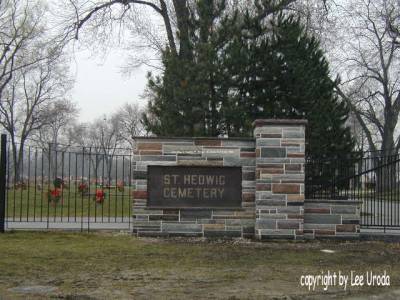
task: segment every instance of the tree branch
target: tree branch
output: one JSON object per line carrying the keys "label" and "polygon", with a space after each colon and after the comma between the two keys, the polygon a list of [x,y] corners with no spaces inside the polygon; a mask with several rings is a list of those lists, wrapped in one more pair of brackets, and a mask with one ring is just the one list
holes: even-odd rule
{"label": "tree branch", "polygon": [[351,110],[352,110],[366,135],[370,148],[373,151],[377,151],[377,149],[373,141],[372,135],[366,124],[363,119],[360,113],[353,104],[351,100],[347,97],[337,84],[336,84],[335,88],[338,95],[340,95],[344,101],[348,104]]}

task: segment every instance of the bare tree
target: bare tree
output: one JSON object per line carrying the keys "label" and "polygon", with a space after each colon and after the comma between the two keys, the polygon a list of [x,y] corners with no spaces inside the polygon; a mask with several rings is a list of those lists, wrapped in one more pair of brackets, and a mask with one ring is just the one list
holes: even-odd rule
{"label": "bare tree", "polygon": [[139,108],[137,104],[126,103],[119,109],[115,115],[115,118],[117,118],[119,123],[119,128],[121,137],[132,149],[135,145],[134,138],[140,136],[144,134],[144,128],[142,122],[142,116],[143,110]]}
{"label": "bare tree", "polygon": [[51,174],[48,176],[53,177],[58,176],[57,171],[60,170],[64,158],[58,159],[58,152],[62,156],[64,156],[65,152],[69,148],[72,143],[72,137],[70,134],[71,130],[75,124],[78,111],[74,103],[66,99],[57,99],[53,102],[50,102],[46,107],[44,118],[47,122],[33,134],[35,141],[43,151],[44,155],[49,158]]}
{"label": "bare tree", "polygon": [[308,34],[311,34],[317,37],[325,49],[329,50],[331,46],[337,44],[337,36],[339,17],[336,13],[340,2],[340,0],[298,0],[291,4],[289,8],[290,11],[294,11],[300,18]]}
{"label": "bare tree", "polygon": [[377,1],[365,0],[352,1],[342,12],[348,21],[343,33],[346,42],[343,46],[341,59],[340,74],[342,79],[337,86],[337,92],[352,109],[366,136],[370,149],[374,151],[379,150],[388,155],[399,152],[400,140],[396,130],[400,109],[400,87],[399,83],[400,77],[398,70],[400,66],[399,50],[396,46],[395,39],[391,36],[388,24],[394,7],[398,5],[397,1],[391,0],[381,0]]}
{"label": "bare tree", "polygon": [[66,150],[70,146],[72,137],[69,133],[72,126],[74,126],[78,112],[76,105],[69,100],[65,99],[56,99],[56,101],[52,102],[47,105],[46,114],[44,117],[47,121],[45,125],[41,127],[38,131],[34,133],[34,137],[40,144],[44,148],[51,144],[59,150]]}
{"label": "bare tree", "polygon": [[[191,27],[196,14],[196,0],[112,0],[90,1],[68,0],[69,5],[61,8],[66,19],[73,19],[74,23],[69,30],[77,38],[82,35],[89,38],[90,42],[96,41],[103,45],[111,46],[116,43],[120,43],[125,40],[127,48],[133,61],[126,69],[137,66],[142,63],[155,65],[148,61],[155,58],[160,61],[162,51],[168,48],[171,53],[180,58],[189,60],[193,58],[191,42]],[[252,1],[252,5],[240,0],[227,0],[225,2],[227,14],[237,8],[249,8],[255,10],[258,2],[265,2],[265,10],[260,16],[260,20],[270,13],[280,10],[295,2],[295,0],[276,0],[269,2],[262,0]],[[150,57],[148,56],[149,50],[153,50]]]}
{"label": "bare tree", "polygon": [[[186,57],[190,56],[189,30],[190,0],[106,0],[94,2],[90,1],[69,0],[69,12],[66,16],[67,19],[75,18],[71,31],[77,40],[81,32],[92,37],[91,42],[95,40],[103,45],[109,45],[106,40],[114,42],[117,40],[110,38],[114,33],[119,43],[126,35],[126,29],[130,32],[134,38],[136,43],[128,43],[131,51],[135,47],[150,49],[154,50],[155,54],[159,54],[167,45],[171,52],[182,57]],[[138,36],[142,38],[138,45]],[[146,52],[141,51],[142,55]]]}
{"label": "bare tree", "polygon": [[3,101],[0,102],[0,123],[10,136],[12,153],[14,165],[15,179],[19,180],[20,170],[23,156],[24,146],[29,136],[36,131],[51,123],[53,119],[49,114],[51,102],[58,99],[62,99],[71,86],[70,82],[66,76],[67,73],[65,65],[59,58],[58,53],[55,58],[51,56],[39,63],[30,66],[22,69],[15,73],[14,76],[3,92]]}
{"label": "bare tree", "polygon": [[112,177],[113,160],[115,155],[123,140],[122,136],[120,133],[120,124],[117,116],[111,116],[108,120],[106,116],[99,118],[88,125],[87,131],[88,149],[91,153],[96,153],[90,156],[93,166],[94,174],[98,174],[101,160],[105,162],[107,179],[109,184]]}
{"label": "bare tree", "polygon": [[398,73],[399,63],[399,53],[396,40],[400,11],[400,2],[396,0],[358,0],[350,1],[328,0],[300,0],[294,6],[298,11],[308,29],[321,40],[327,54],[332,70],[332,77],[338,77],[337,92],[350,107],[365,135],[370,149],[374,151],[380,150],[388,154],[397,153],[400,146],[396,128],[400,108],[399,83],[400,77]]}
{"label": "bare tree", "polygon": [[349,2],[336,1],[335,9],[330,10],[327,16],[335,25],[336,31],[334,35],[336,42],[325,45],[332,68],[337,75],[336,92],[349,106],[356,121],[362,130],[362,138],[366,140],[369,150],[373,151],[374,165],[376,169],[377,183],[378,190],[384,190],[391,187],[396,179],[396,172],[395,165],[390,163],[390,156],[398,153],[400,146],[400,138],[398,128],[398,121],[400,110],[400,76],[398,72],[400,65],[400,56],[396,33],[393,29],[399,8],[399,2],[395,0],[356,0]]}
{"label": "bare tree", "polygon": [[[40,39],[44,34],[44,29],[42,20],[44,7],[38,3],[34,4],[26,0],[2,0],[0,3],[0,89],[0,101],[2,101],[2,96],[3,92],[12,79],[15,72],[39,62],[46,58],[41,55],[30,55],[32,49],[32,45],[38,43]],[[42,52],[40,54],[46,54]]]}
{"label": "bare tree", "polygon": [[324,1],[316,0],[302,0],[295,4],[308,29],[321,40],[327,54],[332,70],[332,77],[338,77],[336,91],[349,106],[355,119],[361,128],[370,150],[379,151],[387,155],[398,153],[400,146],[397,124],[400,111],[399,74],[400,61],[397,29],[399,28],[400,2],[396,0],[356,0],[350,1],[328,0]]}

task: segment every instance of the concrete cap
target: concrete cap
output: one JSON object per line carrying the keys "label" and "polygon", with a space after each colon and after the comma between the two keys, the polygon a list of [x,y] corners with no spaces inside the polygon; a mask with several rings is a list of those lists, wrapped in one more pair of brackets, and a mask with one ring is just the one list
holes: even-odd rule
{"label": "concrete cap", "polygon": [[257,119],[253,122],[253,126],[255,127],[259,127],[267,125],[271,125],[290,126],[302,125],[305,126],[309,123],[308,122],[306,119]]}
{"label": "concrete cap", "polygon": [[152,140],[156,141],[163,140],[179,140],[183,141],[202,140],[211,140],[232,141],[254,141],[254,137],[180,137],[170,136],[172,137],[164,136],[158,136],[160,137],[154,136],[147,136],[149,137],[143,136],[134,136],[133,139],[136,140]]}

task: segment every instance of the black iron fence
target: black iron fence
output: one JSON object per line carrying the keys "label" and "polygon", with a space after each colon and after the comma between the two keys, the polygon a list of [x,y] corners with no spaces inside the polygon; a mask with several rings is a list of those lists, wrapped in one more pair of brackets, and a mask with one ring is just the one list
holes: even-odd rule
{"label": "black iron fence", "polygon": [[133,166],[134,162],[130,151],[125,149],[106,149],[91,147],[73,147],[63,148],[53,145],[45,147],[36,147],[28,146],[13,150],[10,143],[7,148],[7,161],[5,222],[8,228],[53,228],[66,229],[70,228],[91,229],[125,229],[130,227],[132,211],[131,199],[134,188],[133,173]]}
{"label": "black iron fence", "polygon": [[[71,229],[129,229],[132,215],[132,194],[134,190],[134,175],[135,163],[130,150],[124,149],[104,149],[92,147],[61,147],[53,145],[42,147],[29,146],[12,148],[10,142],[6,148],[4,136],[2,139],[2,149],[5,154],[0,157],[0,232],[2,228],[2,215],[7,228],[17,228],[44,229],[48,228]],[[365,227],[388,228],[400,228],[400,154],[387,155],[377,152],[349,154],[339,159],[306,159],[305,192],[307,199],[353,200],[361,201],[361,225]]]}
{"label": "black iron fence", "polygon": [[306,162],[306,170],[305,195],[307,199],[357,200],[362,202],[361,215],[361,225],[365,227],[388,228],[400,228],[400,157],[398,154],[388,155],[378,152],[365,152],[367,153],[350,155],[346,158],[317,160],[309,159]]}

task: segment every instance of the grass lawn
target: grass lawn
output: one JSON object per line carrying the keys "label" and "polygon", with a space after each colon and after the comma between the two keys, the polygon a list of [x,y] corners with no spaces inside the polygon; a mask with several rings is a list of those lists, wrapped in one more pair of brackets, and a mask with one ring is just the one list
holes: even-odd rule
{"label": "grass lawn", "polygon": [[[364,299],[368,296],[381,295],[379,299],[395,299],[400,293],[400,244],[388,244],[380,242],[345,243],[331,242],[285,242],[251,243],[244,241],[205,241],[189,239],[164,240],[160,239],[138,239],[129,235],[97,233],[87,234],[51,232],[13,232],[0,235],[0,299],[41,299],[45,298],[82,299],[193,299],[215,298],[232,299],[303,299],[326,299],[327,295],[336,299],[346,298],[357,299]],[[390,276],[391,287],[358,288],[348,287],[345,293],[341,287],[331,288],[325,293],[320,286],[314,293],[300,286],[300,275],[317,274],[328,271],[348,273],[353,270],[360,274],[371,270],[379,274],[385,270]],[[55,289],[46,294],[22,293],[19,289],[30,286],[49,286]],[[335,250],[334,254],[321,252],[322,249]]]}
{"label": "grass lawn", "polygon": [[119,191],[115,188],[109,189],[105,189],[106,196],[102,204],[96,203],[94,199],[95,197],[96,188],[93,184],[90,189],[90,196],[82,196],[74,185],[69,188],[62,191],[62,199],[57,204],[49,203],[47,196],[47,187],[40,191],[32,187],[25,189],[9,189],[7,192],[7,217],[13,220],[26,220],[27,218],[39,220],[42,218],[66,217],[70,216],[70,218],[79,217],[93,217],[97,216],[112,217],[128,217],[132,215],[131,210],[131,205],[133,188],[125,187],[123,191]]}

